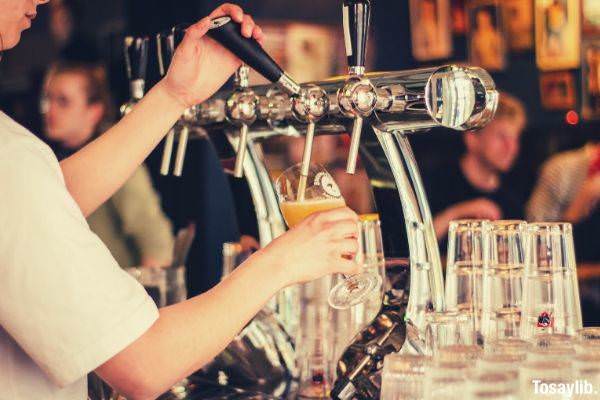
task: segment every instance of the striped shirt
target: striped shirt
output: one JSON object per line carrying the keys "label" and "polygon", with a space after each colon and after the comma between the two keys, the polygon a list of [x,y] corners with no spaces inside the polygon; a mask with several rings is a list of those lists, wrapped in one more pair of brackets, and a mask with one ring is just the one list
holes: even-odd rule
{"label": "striped shirt", "polygon": [[565,212],[580,190],[587,177],[592,157],[592,147],[589,145],[578,149],[564,152],[551,157],[542,167],[541,173],[535,188],[526,208],[527,217],[529,221],[561,221]]}

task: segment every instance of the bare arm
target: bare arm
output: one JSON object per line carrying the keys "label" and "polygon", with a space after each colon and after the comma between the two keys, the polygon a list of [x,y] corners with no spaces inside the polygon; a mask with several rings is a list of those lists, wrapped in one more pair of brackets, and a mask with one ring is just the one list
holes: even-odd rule
{"label": "bare arm", "polygon": [[158,320],[142,337],[96,370],[97,374],[130,399],[146,399],[155,398],[179,380],[191,374],[223,350],[231,340],[264,305],[283,283],[282,277],[277,275],[276,265],[265,265],[250,259],[245,265],[237,269],[226,279],[209,291],[183,303],[162,309]]}
{"label": "bare arm", "polygon": [[244,14],[239,6],[224,4],[204,19],[187,29],[185,37],[177,49],[166,77],[154,87],[136,107],[123,119],[107,132],[61,163],[63,173],[68,189],[86,217],[90,214],[120,187],[143,161],[175,122],[186,108],[202,102],[208,98],[220,88],[240,65],[239,59],[215,42],[205,36],[210,26],[210,20],[216,16],[230,15],[232,19],[242,24],[242,35],[260,40],[263,35],[250,16]]}
{"label": "bare arm", "polygon": [[225,280],[208,292],[182,303],[162,309],[158,321],[140,338],[96,370],[101,377],[129,399],[147,399],[154,398],[165,391],[175,383],[198,369],[223,350],[230,341],[279,289],[290,284],[311,280],[332,272],[356,273],[357,268],[353,261],[346,260],[342,255],[356,253],[356,245],[357,215],[346,207],[332,211],[313,215],[292,230],[274,241],[270,245],[256,253]]}
{"label": "bare arm", "polygon": [[163,82],[154,87],[129,114],[108,131],[74,154],[61,162],[62,170],[68,190],[79,206],[85,216],[89,215],[116,192],[132,174],[160,141],[164,135],[177,120],[186,107],[167,91]]}

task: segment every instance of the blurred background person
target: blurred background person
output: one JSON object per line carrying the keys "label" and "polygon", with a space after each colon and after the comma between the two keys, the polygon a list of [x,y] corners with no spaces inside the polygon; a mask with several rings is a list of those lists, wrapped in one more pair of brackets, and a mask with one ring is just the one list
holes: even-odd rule
{"label": "blurred background person", "polygon": [[581,148],[559,153],[551,157],[542,167],[540,176],[533,193],[527,205],[527,216],[530,221],[565,221],[573,224],[575,233],[576,251],[579,261],[600,263],[600,248],[595,241],[589,238],[600,238],[600,142],[590,142]]}
{"label": "blurred background person", "polygon": [[[88,222],[92,231],[105,243],[121,267],[142,266],[165,266],[170,264],[173,250],[173,239],[171,223],[162,211],[159,197],[153,188],[147,168],[143,164],[115,195],[88,217]],[[57,155],[59,160],[72,154],[97,137],[112,121],[113,111],[104,68],[98,64],[70,61],[61,61],[52,65],[48,71],[45,78],[41,103],[45,137]]]}
{"label": "blurred background person", "polygon": [[424,179],[434,221],[434,226],[438,239],[445,239],[450,221],[459,219],[472,218],[496,220],[503,218],[515,219],[522,218],[524,214],[523,205],[525,196],[504,184],[502,177],[511,170],[519,153],[520,147],[520,136],[526,124],[526,115],[524,106],[517,98],[506,93],[501,93],[496,117],[489,125],[477,132],[466,132],[463,136],[465,151],[461,157],[426,173]]}

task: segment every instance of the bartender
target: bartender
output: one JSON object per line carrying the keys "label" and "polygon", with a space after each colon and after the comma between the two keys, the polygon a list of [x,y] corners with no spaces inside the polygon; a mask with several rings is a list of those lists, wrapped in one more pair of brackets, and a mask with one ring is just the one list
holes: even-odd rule
{"label": "bartender", "polygon": [[[356,251],[356,214],[347,208],[314,215],[254,255],[225,280],[209,291],[185,302],[158,310],[140,285],[119,267],[102,242],[90,231],[85,219],[126,181],[186,109],[205,100],[217,90],[240,65],[239,59],[205,36],[211,18],[227,15],[242,25],[242,35],[260,40],[263,35],[250,16],[234,5],[225,4],[189,28],[174,56],[169,72],[124,119],[112,128],[76,153],[59,163],[48,147],[24,128],[0,111],[0,347],[0,400],[86,399],[86,375],[92,370],[129,399],[152,399],[199,368],[224,349],[228,343],[277,291],[286,286],[336,272],[353,273],[358,269],[348,256]],[[22,33],[35,19],[37,6],[49,0],[0,0],[0,51],[16,46]]]}

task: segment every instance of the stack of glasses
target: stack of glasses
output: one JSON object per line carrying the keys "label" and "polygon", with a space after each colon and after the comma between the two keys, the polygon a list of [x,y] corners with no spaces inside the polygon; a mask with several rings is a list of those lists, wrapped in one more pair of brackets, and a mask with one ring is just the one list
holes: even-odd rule
{"label": "stack of glasses", "polygon": [[571,225],[563,223],[527,223],[523,221],[509,221],[461,220],[450,223],[446,272],[446,311],[426,314],[425,354],[420,356],[392,355],[385,359],[382,386],[382,399],[520,399],[541,398],[600,399],[600,328],[582,328],[573,237]]}
{"label": "stack of glasses", "polygon": [[[446,329],[457,329],[453,339],[457,344],[473,344],[482,345],[487,341],[508,338],[529,339],[540,334],[560,334],[573,335],[582,325],[572,230],[570,223],[538,223],[528,224],[523,221],[499,221],[463,220],[450,223],[446,276],[446,312],[429,314],[428,325],[439,330],[438,325],[445,321]],[[427,349],[432,355],[435,351],[435,345]],[[465,328],[465,324],[472,329]]]}
{"label": "stack of glasses", "polygon": [[483,347],[475,345],[443,345],[437,349],[434,356],[394,354],[385,357],[382,375],[381,400],[432,400],[436,399],[453,400],[493,400],[568,399],[588,400],[600,398],[600,328],[583,328],[574,335],[554,334],[540,334],[529,340],[510,338],[487,341]]}

